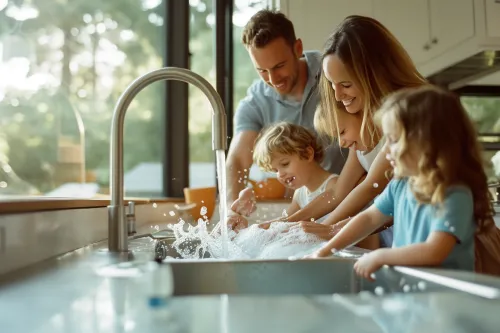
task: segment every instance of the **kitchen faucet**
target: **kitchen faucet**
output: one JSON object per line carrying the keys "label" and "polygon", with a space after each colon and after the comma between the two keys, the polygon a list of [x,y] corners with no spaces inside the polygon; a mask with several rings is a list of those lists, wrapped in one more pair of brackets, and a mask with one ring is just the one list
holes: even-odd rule
{"label": "kitchen faucet", "polygon": [[124,252],[128,251],[128,228],[124,210],[124,176],[123,163],[124,121],[126,111],[130,104],[137,94],[144,88],[157,81],[170,80],[180,81],[192,84],[200,89],[208,98],[213,110],[212,117],[212,150],[227,150],[227,144],[226,123],[227,121],[224,106],[220,97],[214,88],[201,76],[187,69],[172,67],[166,67],[152,71],[141,76],[134,80],[125,90],[120,97],[114,109],[111,126],[110,149],[110,185],[111,201],[108,207],[108,247],[110,252]]}

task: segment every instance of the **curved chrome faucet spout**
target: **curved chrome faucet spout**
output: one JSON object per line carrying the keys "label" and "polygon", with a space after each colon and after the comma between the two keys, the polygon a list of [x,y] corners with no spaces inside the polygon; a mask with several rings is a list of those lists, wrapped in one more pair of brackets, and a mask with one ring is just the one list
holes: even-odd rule
{"label": "curved chrome faucet spout", "polygon": [[128,251],[128,232],[124,209],[124,183],[123,157],[124,123],[125,114],[131,102],[140,91],[149,85],[157,81],[168,80],[181,81],[192,84],[200,89],[207,97],[213,109],[212,118],[212,146],[213,150],[227,150],[226,117],[224,106],[220,97],[214,88],[201,76],[187,69],[172,67],[167,67],[152,71],[134,80],[126,89],[119,98],[114,110],[111,127],[110,150],[110,186],[111,202],[108,208],[108,243],[109,251],[114,252],[124,252]]}

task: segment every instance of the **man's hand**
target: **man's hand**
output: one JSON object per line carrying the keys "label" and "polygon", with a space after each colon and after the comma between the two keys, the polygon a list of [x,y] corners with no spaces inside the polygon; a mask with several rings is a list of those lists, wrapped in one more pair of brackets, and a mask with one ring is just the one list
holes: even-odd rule
{"label": "man's hand", "polygon": [[257,208],[255,195],[252,188],[246,188],[239,193],[239,197],[233,202],[231,206],[231,210],[236,213],[247,217],[251,215]]}

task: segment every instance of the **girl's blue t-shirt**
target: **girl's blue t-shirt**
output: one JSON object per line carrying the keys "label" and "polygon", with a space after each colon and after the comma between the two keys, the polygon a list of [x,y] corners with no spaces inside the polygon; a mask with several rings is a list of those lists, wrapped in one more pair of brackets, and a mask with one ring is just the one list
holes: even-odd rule
{"label": "girl's blue t-shirt", "polygon": [[374,204],[382,214],[394,217],[394,232],[393,247],[397,248],[417,243],[424,243],[431,233],[436,231],[447,232],[456,238],[457,242],[451,253],[442,264],[442,268],[447,268],[474,271],[474,242],[475,224],[473,212],[473,197],[470,189],[464,186],[453,186],[448,189],[444,204],[439,206],[428,204],[419,204],[411,190],[407,179],[392,179],[387,187],[375,200]]}

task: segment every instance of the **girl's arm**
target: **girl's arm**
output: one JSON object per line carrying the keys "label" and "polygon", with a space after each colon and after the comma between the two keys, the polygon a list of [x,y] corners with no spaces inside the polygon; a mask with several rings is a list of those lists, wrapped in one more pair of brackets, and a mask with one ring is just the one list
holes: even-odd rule
{"label": "girl's arm", "polygon": [[458,240],[452,234],[442,231],[435,231],[430,233],[429,237],[427,238],[426,242],[409,245],[399,248],[386,248],[376,250],[362,257],[355,263],[354,267],[358,275],[362,276],[369,280],[373,280],[371,274],[384,265],[425,266],[438,266],[446,259],[453,249]]}
{"label": "girl's arm", "polygon": [[[378,195],[382,192],[390,180],[386,175],[387,170],[391,170],[390,162],[385,158],[386,152],[385,146],[378,154],[375,159],[366,177],[359,185],[354,188],[328,217],[322,224],[334,224],[358,213],[365,207]],[[353,150],[353,154],[357,161],[356,153]],[[351,150],[350,152],[349,158],[351,155]]]}
{"label": "girl's arm", "polygon": [[316,198],[301,210],[289,216],[288,221],[310,221],[312,218],[317,219],[333,211],[340,203],[352,190],[356,185],[359,180],[365,173],[365,171],[357,159],[356,152],[353,150],[349,150],[349,154],[346,162],[338,178],[333,190],[328,190]]}
{"label": "girl's arm", "polygon": [[387,216],[382,213],[373,205],[366,210],[360,213],[353,218],[325,245],[312,255],[314,257],[324,257],[330,255],[332,249],[340,250],[349,246],[357,243],[365,238],[378,228],[391,219],[391,216]]}

